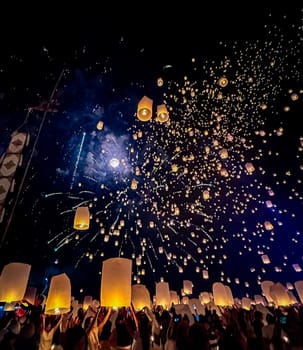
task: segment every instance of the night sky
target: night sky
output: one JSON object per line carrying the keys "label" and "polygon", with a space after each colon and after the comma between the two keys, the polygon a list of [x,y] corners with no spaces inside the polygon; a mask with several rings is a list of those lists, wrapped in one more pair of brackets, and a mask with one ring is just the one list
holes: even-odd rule
{"label": "night sky", "polygon": [[[0,268],[9,262],[20,261],[32,264],[30,283],[43,291],[51,275],[66,272],[72,281],[73,294],[79,297],[89,294],[99,297],[102,261],[111,257],[125,257],[133,260],[133,282],[147,285],[153,295],[155,284],[162,278],[170,284],[171,289],[180,293],[184,279],[194,282],[194,294],[210,290],[213,282],[219,281],[230,286],[235,296],[261,294],[260,281],[267,280],[291,284],[302,279],[302,267],[303,157],[303,128],[300,124],[303,87],[303,13],[301,9],[276,9],[230,6],[207,8],[189,7],[139,9],[127,4],[114,10],[76,7],[71,11],[51,7],[48,11],[39,8],[35,13],[7,11],[1,15],[11,21],[1,22],[0,93],[0,155],[4,155],[14,130],[30,133],[30,143],[24,150],[22,165],[17,169],[15,190],[6,197],[6,212],[0,227]],[[90,207],[91,221],[89,231],[75,231],[72,226],[76,207],[84,203]],[[140,122],[136,116],[137,103],[145,95],[153,100],[154,115],[150,122]],[[156,106],[164,103],[168,106],[170,121],[162,124],[155,120]],[[52,106],[57,110],[44,113],[43,108],[53,92]],[[117,169],[109,165],[112,158],[120,160]],[[133,179],[139,184],[136,190],[130,188]],[[103,121],[103,130],[97,130],[98,121]],[[208,271],[209,279],[203,278],[202,272]],[[261,261],[266,254],[270,264]]]}

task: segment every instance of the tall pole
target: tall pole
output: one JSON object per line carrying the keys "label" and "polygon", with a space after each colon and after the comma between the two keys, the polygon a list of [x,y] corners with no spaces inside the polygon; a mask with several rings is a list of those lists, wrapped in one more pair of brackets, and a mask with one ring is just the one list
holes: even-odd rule
{"label": "tall pole", "polygon": [[54,97],[55,93],[62,78],[64,73],[64,69],[63,69],[60,74],[51,93],[50,97],[45,108],[40,124],[37,135],[34,142],[32,150],[30,154],[30,156],[25,168],[23,176],[17,192],[15,200],[3,232],[0,243],[0,249],[1,249],[5,240],[12,221],[20,196],[24,186],[25,180],[27,176],[31,163],[34,154],[36,150],[39,138],[45,122],[47,114],[49,110]]}

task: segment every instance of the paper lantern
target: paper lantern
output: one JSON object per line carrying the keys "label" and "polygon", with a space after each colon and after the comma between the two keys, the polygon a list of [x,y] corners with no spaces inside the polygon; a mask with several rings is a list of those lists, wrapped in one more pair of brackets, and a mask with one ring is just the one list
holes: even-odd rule
{"label": "paper lantern", "polygon": [[264,306],[266,305],[266,302],[263,296],[259,295],[254,295],[254,300],[256,305],[260,304]]}
{"label": "paper lantern", "polygon": [[73,224],[74,229],[79,230],[87,230],[89,229],[90,217],[89,208],[86,206],[81,206],[77,208],[76,211],[74,219],[74,226]]}
{"label": "paper lantern", "polygon": [[277,306],[288,306],[292,303],[290,298],[285,287],[279,282],[274,284],[270,287],[270,294],[272,298]]}
{"label": "paper lantern", "polygon": [[210,196],[209,191],[208,190],[204,190],[203,193],[203,198],[204,200],[208,200]]}
{"label": "paper lantern", "polygon": [[141,284],[134,284],[136,285],[132,285],[131,296],[132,303],[136,311],[142,310],[145,307],[151,308],[151,301],[150,294],[146,286]]}
{"label": "paper lantern", "polygon": [[209,274],[207,270],[203,270],[202,273],[203,280],[204,279],[208,279],[209,278]]}
{"label": "paper lantern", "polygon": [[174,291],[170,290],[170,297],[171,303],[175,305],[180,303],[180,299],[176,291]]}
{"label": "paper lantern", "polygon": [[292,265],[295,271],[297,272],[301,272],[302,270],[301,266],[298,264],[294,264]]}
{"label": "paper lantern", "polygon": [[84,297],[83,304],[83,309],[84,311],[87,310],[92,303],[93,299],[92,300],[92,296],[88,295]]}
{"label": "paper lantern", "polygon": [[14,262],[15,263],[10,263],[4,266],[0,278],[0,302],[16,302],[22,300],[26,291],[27,286],[30,272],[32,266],[27,264]]}
{"label": "paper lantern", "polygon": [[270,294],[270,289],[271,287],[274,283],[271,281],[265,280],[267,281],[262,281],[260,285],[261,285],[261,287],[263,294],[267,300],[268,303],[273,303],[273,300]]}
{"label": "paper lantern", "polygon": [[10,302],[12,303],[7,302],[4,304],[4,308],[3,310],[7,312],[11,311],[15,311],[15,308],[16,302]]}
{"label": "paper lantern", "polygon": [[157,119],[160,123],[164,123],[168,121],[169,119],[169,114],[165,105],[166,104],[162,104],[157,106]]}
{"label": "paper lantern", "polygon": [[104,122],[100,120],[101,121],[98,121],[97,125],[97,129],[100,130],[102,130],[104,125]]}
{"label": "paper lantern", "polygon": [[243,309],[248,310],[250,310],[251,306],[251,302],[252,302],[250,298],[244,297],[241,300],[241,304]]}
{"label": "paper lantern", "polygon": [[261,256],[262,262],[265,264],[270,264],[270,260],[268,256],[268,255],[265,254]]}
{"label": "paper lantern", "polygon": [[190,295],[192,294],[192,290],[193,284],[190,280],[183,280],[183,291],[186,295]]}
{"label": "paper lantern", "polygon": [[227,149],[224,148],[220,150],[219,153],[221,159],[227,159],[228,157],[228,153]]}
{"label": "paper lantern", "polygon": [[252,163],[249,162],[245,164],[245,167],[248,173],[250,174],[254,172],[255,170],[255,169]]}
{"label": "paper lantern", "polygon": [[71,285],[69,277],[65,273],[61,273],[63,274],[56,275],[51,278],[50,286],[49,289],[46,301],[45,310],[45,314],[53,315],[62,314],[66,313],[70,311],[71,301]]}
{"label": "paper lantern", "polygon": [[296,281],[294,284],[296,290],[302,304],[303,304],[303,280],[298,280],[300,281]]}
{"label": "paper lantern", "polygon": [[131,185],[131,189],[134,190],[138,189],[137,188],[138,182],[136,179],[132,179]]}
{"label": "paper lantern", "polygon": [[211,300],[210,296],[208,292],[202,292],[201,294],[200,292],[199,298],[202,304],[208,304]]}
{"label": "paper lantern", "polygon": [[183,296],[185,297],[182,297],[181,302],[181,304],[188,305],[189,303],[189,298],[187,296]]}
{"label": "paper lantern", "polygon": [[166,282],[163,281],[156,283],[156,303],[157,305],[161,305],[164,309],[167,309],[171,304],[170,293],[169,288],[169,284]]}
{"label": "paper lantern", "polygon": [[148,96],[143,96],[143,98],[139,101],[137,109],[137,118],[141,121],[145,122],[150,120],[152,117],[152,110],[153,100],[147,97]]}
{"label": "paper lantern", "polygon": [[37,288],[33,287],[29,287],[31,286],[27,287],[24,297],[25,300],[29,302],[29,303],[33,305],[35,304]]}
{"label": "paper lantern", "polygon": [[271,222],[269,221],[265,221],[264,224],[265,229],[269,231],[272,230],[273,230],[274,227],[273,226]]}
{"label": "paper lantern", "polygon": [[227,297],[228,305],[229,306],[233,306],[234,304],[234,300],[231,289],[230,288],[230,287],[225,285],[225,292]]}
{"label": "paper lantern", "polygon": [[218,81],[218,84],[222,87],[226,87],[228,84],[228,80],[227,78],[223,76],[224,77],[220,77]]}
{"label": "paper lantern", "polygon": [[213,292],[214,300],[215,305],[220,306],[229,306],[229,299],[227,294],[226,293],[226,289],[224,285],[220,282],[214,282],[212,288]]}
{"label": "paper lantern", "polygon": [[132,260],[124,258],[111,258],[104,261],[102,268],[101,291],[101,305],[108,307],[128,307],[131,303],[131,282],[132,264]]}

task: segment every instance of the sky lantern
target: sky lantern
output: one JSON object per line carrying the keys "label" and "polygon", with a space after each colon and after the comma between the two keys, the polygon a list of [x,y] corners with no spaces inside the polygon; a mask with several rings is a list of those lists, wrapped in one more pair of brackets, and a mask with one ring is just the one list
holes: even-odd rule
{"label": "sky lantern", "polygon": [[274,282],[266,280],[264,281],[262,281],[260,285],[261,285],[261,287],[263,294],[267,300],[269,304],[273,302],[273,300],[270,293],[270,289],[271,287],[274,283]]}
{"label": "sky lantern", "polygon": [[251,300],[250,298],[244,297],[241,300],[241,302],[242,308],[246,310],[250,310],[252,301]]}
{"label": "sky lantern", "polygon": [[201,303],[204,304],[208,304],[211,300],[211,298],[209,292],[202,292],[201,294],[200,292],[199,298]]}
{"label": "sky lantern", "polygon": [[265,221],[264,224],[265,229],[269,231],[272,230],[273,230],[274,227],[273,226],[271,222],[269,221]]}
{"label": "sky lantern", "polygon": [[65,273],[61,273],[63,274],[56,275],[51,278],[50,286],[49,289],[46,301],[45,310],[45,314],[53,315],[62,314],[66,313],[70,311],[71,303],[71,285],[69,277]]}
{"label": "sky lantern", "polygon": [[295,282],[294,285],[297,293],[299,297],[302,304],[303,304],[303,280],[299,280]]}
{"label": "sky lantern", "polygon": [[74,221],[73,228],[77,230],[89,230],[90,218],[89,208],[86,206],[79,206],[81,207],[77,207],[76,212],[74,217]]}
{"label": "sky lantern", "polygon": [[254,172],[255,170],[255,169],[252,163],[251,162],[247,162],[245,165],[245,167],[248,173],[250,174]]}
{"label": "sky lantern", "polygon": [[219,153],[221,159],[227,159],[228,157],[228,153],[227,149],[224,148],[220,150]]}
{"label": "sky lantern", "polygon": [[223,77],[220,77],[218,81],[218,85],[220,85],[222,87],[226,87],[228,84],[228,79],[226,77],[222,76]]}
{"label": "sky lantern", "polygon": [[209,278],[209,274],[207,270],[203,270],[202,273],[203,280],[204,279],[208,279]]}
{"label": "sky lantern", "polygon": [[214,282],[212,288],[214,299],[214,304],[218,306],[229,306],[229,297],[226,292],[226,289],[224,284],[220,282]]}
{"label": "sky lantern", "polygon": [[157,283],[156,284],[156,305],[160,305],[165,309],[169,308],[171,304],[170,294],[168,282],[161,281]]}
{"label": "sky lantern", "polygon": [[104,125],[104,122],[100,120],[99,122],[98,120],[97,126],[96,126],[98,130],[102,130]]}
{"label": "sky lantern", "polygon": [[164,123],[168,121],[169,119],[169,114],[168,112],[165,104],[162,104],[157,106],[157,119],[160,123]]}
{"label": "sky lantern", "polygon": [[261,256],[262,262],[265,264],[270,264],[270,260],[268,256],[268,255],[265,254]]}
{"label": "sky lantern", "polygon": [[133,285],[132,286],[131,293],[131,297],[132,303],[136,311],[142,310],[145,307],[151,308],[151,300],[149,291],[145,285],[139,284],[135,284]]}
{"label": "sky lantern", "polygon": [[101,305],[108,307],[128,307],[131,303],[131,282],[132,264],[132,260],[124,258],[111,258],[104,261],[102,267],[101,290]]}
{"label": "sky lantern", "polygon": [[141,121],[145,122],[150,120],[152,117],[152,110],[153,100],[147,97],[148,96],[143,96],[143,98],[139,101],[137,111],[137,118]]}
{"label": "sky lantern", "polygon": [[92,297],[93,296],[87,295],[84,297],[83,304],[83,310],[86,311],[92,303],[93,300]]}
{"label": "sky lantern", "polygon": [[208,190],[204,190],[203,193],[203,198],[204,200],[208,200],[210,196],[209,191]]}
{"label": "sky lantern", "polygon": [[174,291],[170,290],[170,295],[171,303],[173,303],[175,305],[180,303],[180,299],[176,291]]}
{"label": "sky lantern", "polygon": [[138,182],[136,179],[132,179],[131,185],[131,189],[134,190],[138,189],[137,188]]}
{"label": "sky lantern", "polygon": [[183,291],[185,294],[186,295],[191,295],[192,293],[193,284],[192,281],[188,280],[183,280]]}
{"label": "sky lantern", "polygon": [[28,301],[30,304],[34,305],[35,303],[37,289],[36,287],[28,286],[25,293],[24,298],[24,300]]}
{"label": "sky lantern", "polygon": [[0,302],[5,302],[9,303],[13,302],[17,302],[23,299],[26,291],[30,272],[31,268],[31,265],[17,262],[13,262],[5,265],[2,271],[0,278]]}
{"label": "sky lantern", "polygon": [[270,288],[270,294],[272,298],[277,306],[288,306],[292,303],[290,298],[285,287],[279,282],[278,283],[274,283]]}

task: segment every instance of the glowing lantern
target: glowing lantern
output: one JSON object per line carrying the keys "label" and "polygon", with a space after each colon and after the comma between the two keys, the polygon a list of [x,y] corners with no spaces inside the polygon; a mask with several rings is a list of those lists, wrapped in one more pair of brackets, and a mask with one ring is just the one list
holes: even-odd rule
{"label": "glowing lantern", "polygon": [[263,263],[266,264],[270,264],[270,260],[268,256],[268,255],[265,254],[261,256],[262,260]]}
{"label": "glowing lantern", "polygon": [[23,299],[27,301],[31,304],[33,305],[35,304],[37,288],[33,287],[28,287],[26,290],[26,292]]}
{"label": "glowing lantern", "polygon": [[226,87],[228,84],[228,80],[227,78],[223,76],[224,77],[220,77],[218,81],[218,84],[222,87]]}
{"label": "glowing lantern", "polygon": [[19,301],[23,299],[27,286],[28,281],[31,268],[31,265],[20,263],[14,262],[16,263],[10,263],[4,266],[0,278],[0,302],[6,302],[10,303]]}
{"label": "glowing lantern", "polygon": [[273,205],[271,201],[269,200],[265,202],[267,207],[267,208],[271,208]]}
{"label": "glowing lantern", "polygon": [[141,121],[145,122],[150,120],[152,117],[152,110],[153,100],[149,98],[146,96],[145,96],[139,101],[137,111],[137,118]]}
{"label": "glowing lantern", "polygon": [[266,303],[264,297],[260,295],[254,295],[254,300],[256,305],[260,304],[264,306],[265,306]]}
{"label": "glowing lantern", "polygon": [[170,291],[170,297],[171,303],[173,303],[175,305],[180,303],[180,300],[178,295],[176,291]]}
{"label": "glowing lantern", "polygon": [[169,119],[169,115],[166,107],[165,104],[162,104],[157,106],[157,119],[160,123],[164,123],[168,121]]}
{"label": "glowing lantern", "polygon": [[229,175],[227,169],[223,168],[220,170],[220,172],[221,176],[226,177],[230,176]]}
{"label": "glowing lantern", "polygon": [[92,303],[93,299],[92,300],[92,296],[88,295],[84,297],[83,304],[83,310],[86,311]]}
{"label": "glowing lantern", "polygon": [[233,306],[234,304],[234,300],[231,289],[230,288],[230,287],[225,285],[225,292],[227,297],[228,305],[229,306]]}
{"label": "glowing lantern", "polygon": [[158,250],[161,255],[163,252],[163,247],[161,245]]}
{"label": "glowing lantern", "polygon": [[242,308],[246,310],[250,310],[251,304],[251,299],[246,297],[243,297],[241,301],[242,307]]}
{"label": "glowing lantern", "polygon": [[303,304],[303,280],[298,280],[300,281],[297,281],[294,283],[295,287],[296,290],[302,304]]}
{"label": "glowing lantern", "polygon": [[136,166],[135,171],[136,176],[139,176],[140,174],[140,168]]}
{"label": "glowing lantern", "polygon": [[215,305],[220,306],[229,306],[229,299],[226,293],[226,289],[224,285],[220,282],[215,282],[212,287],[213,292],[214,300]]}
{"label": "glowing lantern", "polygon": [[71,285],[69,277],[64,273],[57,275],[52,277],[51,280],[45,307],[45,314],[55,315],[58,314],[62,314],[66,313],[70,311],[71,301]]}
{"label": "glowing lantern", "polygon": [[204,190],[203,193],[203,198],[204,200],[208,200],[210,196],[209,193],[209,191],[208,190]]}
{"label": "glowing lantern", "polygon": [[202,304],[208,304],[211,300],[210,296],[208,292],[202,292],[199,297]]}
{"label": "glowing lantern", "polygon": [[189,303],[189,298],[186,296],[184,296],[181,300],[181,304],[183,304],[188,305]]}
{"label": "glowing lantern", "polygon": [[172,172],[177,172],[178,170],[178,165],[176,164],[172,164],[171,166]]}
{"label": "glowing lantern", "polygon": [[158,87],[162,87],[163,85],[163,80],[160,76],[157,80],[157,85]]}
{"label": "glowing lantern", "polygon": [[148,290],[145,285],[139,284],[134,284],[136,285],[132,285],[131,293],[131,297],[132,303],[136,311],[141,310],[145,307],[151,308],[151,301],[150,294]]}
{"label": "glowing lantern", "polygon": [[137,188],[138,181],[135,179],[133,179],[131,183],[131,188],[132,190],[136,190]]}
{"label": "glowing lantern", "polygon": [[262,281],[261,283],[261,287],[263,294],[267,300],[269,304],[273,302],[273,300],[270,294],[270,289],[271,287],[274,283],[271,281],[269,281],[265,280],[267,281]]}
{"label": "glowing lantern", "polygon": [[297,272],[301,272],[302,270],[301,266],[298,264],[294,264],[292,265],[295,271]]}
{"label": "glowing lantern", "polygon": [[247,172],[251,174],[252,173],[256,170],[255,169],[252,163],[249,162],[245,164],[245,169],[246,167]]}
{"label": "glowing lantern", "polygon": [[227,149],[221,149],[219,152],[219,154],[222,160],[223,159],[227,159],[228,157],[228,153]]}
{"label": "glowing lantern", "polygon": [[156,304],[159,305],[163,306],[163,308],[167,309],[171,304],[170,296],[169,285],[167,282],[162,281],[157,283],[156,284]]}
{"label": "glowing lantern", "polygon": [[203,280],[204,279],[208,279],[209,278],[209,274],[207,270],[203,270],[202,273]]}
{"label": "glowing lantern", "polygon": [[270,294],[272,298],[277,306],[288,306],[291,304],[291,300],[287,292],[285,287],[280,283],[279,282],[274,284],[270,287]]}
{"label": "glowing lantern", "polygon": [[183,280],[183,292],[187,295],[193,294],[192,293],[192,289],[193,285],[191,281],[189,280]]}
{"label": "glowing lantern", "polygon": [[15,309],[16,302],[12,302],[10,303],[6,302],[4,306],[4,311],[14,311]]}
{"label": "glowing lantern", "polygon": [[74,218],[74,223],[73,225],[74,229],[79,230],[87,230],[89,229],[90,217],[89,208],[86,206],[81,206],[77,208],[76,211]]}
{"label": "glowing lantern", "polygon": [[264,224],[265,229],[269,231],[272,230],[273,230],[274,227],[273,226],[270,221],[265,221]]}
{"label": "glowing lantern", "polygon": [[123,258],[110,258],[103,262],[102,270],[101,291],[101,305],[104,306],[121,307],[125,306],[128,307],[131,302],[131,280],[132,264],[132,260]]}
{"label": "glowing lantern", "polygon": [[149,223],[149,227],[152,228],[156,227],[155,226],[154,221],[150,221]]}
{"label": "glowing lantern", "polygon": [[102,130],[104,125],[104,122],[102,121],[98,121],[97,125],[97,129],[100,130]]}

